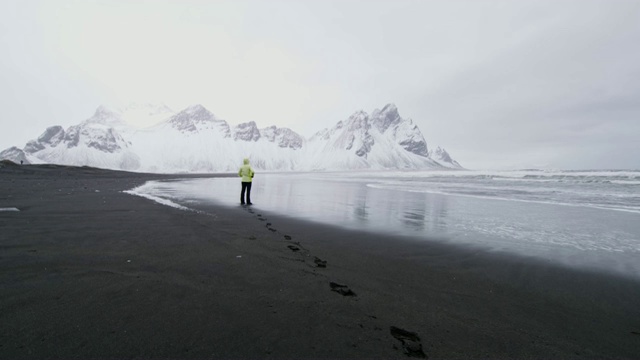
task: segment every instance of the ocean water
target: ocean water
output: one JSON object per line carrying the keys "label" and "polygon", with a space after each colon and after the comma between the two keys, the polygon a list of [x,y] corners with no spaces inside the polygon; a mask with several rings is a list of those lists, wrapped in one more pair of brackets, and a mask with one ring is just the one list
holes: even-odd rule
{"label": "ocean water", "polygon": [[[497,252],[511,253],[565,266],[603,271],[640,278],[640,171],[552,171],[526,170],[497,172],[461,171],[302,173],[258,174],[254,180],[252,198],[255,208],[293,217],[355,229],[387,234],[395,241],[439,241]],[[204,209],[208,203],[230,206],[239,206],[240,180],[235,178],[214,178],[210,179],[188,179],[181,181],[150,182],[131,192],[169,204],[175,204],[193,209]]]}

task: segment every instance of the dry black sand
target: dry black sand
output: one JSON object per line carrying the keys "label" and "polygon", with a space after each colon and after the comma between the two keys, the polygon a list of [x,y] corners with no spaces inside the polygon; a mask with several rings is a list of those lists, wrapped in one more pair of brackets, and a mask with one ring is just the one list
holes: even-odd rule
{"label": "dry black sand", "polygon": [[57,359],[302,358],[514,358],[551,359],[574,358],[640,358],[640,281],[602,274],[573,271],[512,256],[490,254],[482,251],[343,230],[260,212],[260,207],[209,208],[206,214],[179,210],[121,192],[150,180],[176,177],[57,166],[18,166],[0,162],[0,208],[17,207],[20,212],[0,212],[0,359]]}

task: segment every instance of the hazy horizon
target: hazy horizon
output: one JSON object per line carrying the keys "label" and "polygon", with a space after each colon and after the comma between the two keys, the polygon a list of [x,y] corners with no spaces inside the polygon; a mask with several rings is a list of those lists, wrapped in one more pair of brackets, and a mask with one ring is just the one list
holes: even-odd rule
{"label": "hazy horizon", "polygon": [[370,112],[389,103],[396,104],[402,117],[412,119],[420,128],[430,148],[443,147],[467,169],[639,169],[640,95],[640,2],[592,0],[530,1],[311,1],[139,1],[11,0],[0,3],[0,41],[7,55],[0,59],[3,80],[0,85],[0,151],[12,146],[23,147],[27,141],[38,137],[48,126],[62,125],[65,129],[91,117],[98,105],[121,106],[131,102],[163,102],[175,111],[197,103],[232,124],[255,121],[260,128],[273,125],[290,128],[306,137],[345,119],[358,109]]}

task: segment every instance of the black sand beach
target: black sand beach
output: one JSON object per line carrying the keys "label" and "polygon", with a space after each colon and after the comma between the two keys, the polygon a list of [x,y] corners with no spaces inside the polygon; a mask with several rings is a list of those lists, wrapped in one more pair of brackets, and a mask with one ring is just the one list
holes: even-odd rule
{"label": "black sand beach", "polygon": [[574,271],[522,258],[439,244],[351,231],[296,220],[261,211],[258,198],[254,207],[211,208],[205,213],[179,210],[121,192],[153,179],[168,179],[186,176],[129,173],[48,165],[20,166],[4,162],[0,166],[0,208],[18,207],[19,212],[0,211],[0,359],[203,359],[394,358],[465,359],[640,359],[640,281],[602,274]]}

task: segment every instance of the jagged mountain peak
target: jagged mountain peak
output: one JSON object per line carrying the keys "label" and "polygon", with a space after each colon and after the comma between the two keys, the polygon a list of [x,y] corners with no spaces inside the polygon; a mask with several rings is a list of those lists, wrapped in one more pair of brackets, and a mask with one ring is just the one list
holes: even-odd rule
{"label": "jagged mountain peak", "polygon": [[288,128],[279,128],[275,126],[270,126],[260,130],[260,135],[264,138],[271,142],[277,142],[279,147],[284,148],[290,148],[295,150],[299,149],[303,146],[304,142],[304,138],[292,130]]}
{"label": "jagged mountain peak", "polygon": [[349,123],[356,122],[358,122],[367,121],[369,118],[369,114],[363,110],[359,110],[355,112],[345,121]]}
{"label": "jagged mountain peak", "polygon": [[48,128],[38,138],[39,143],[40,142],[44,142],[51,143],[51,141],[57,137],[64,136],[64,130],[62,126],[56,125]]}
{"label": "jagged mountain peak", "polygon": [[430,155],[446,161],[449,162],[452,160],[448,152],[444,149],[439,146],[437,146],[435,150],[430,151]]}
{"label": "jagged mountain peak", "polygon": [[28,160],[24,151],[14,146],[0,152],[0,159],[7,159],[13,161],[13,162],[23,164],[23,163],[30,164],[30,161]]}
{"label": "jagged mountain peak", "polygon": [[369,116],[367,112],[361,109],[354,112],[349,118],[350,119],[355,119],[359,120],[361,119],[368,118]]}
{"label": "jagged mountain peak", "polygon": [[135,104],[127,109],[116,111],[104,105],[99,107],[91,118],[66,130],[59,126],[50,127],[38,138],[27,143],[23,150],[12,148],[0,154],[4,158],[72,165],[86,165],[118,169],[158,172],[195,171],[231,171],[237,166],[237,160],[250,155],[256,168],[272,170],[421,169],[449,167],[461,168],[442,147],[428,152],[426,141],[418,128],[411,120],[400,117],[397,107],[391,103],[368,114],[361,109],[332,127],[319,132],[308,140],[288,128],[273,126],[259,129],[255,120],[230,127],[226,120],[218,119],[201,104],[192,105],[166,118],[158,125],[141,130],[116,126],[124,113],[137,112],[147,114],[157,108],[164,115],[168,108]]}
{"label": "jagged mountain peak", "polygon": [[429,156],[443,165],[447,167],[458,168],[463,168],[458,162],[453,159],[447,151],[439,146],[437,146],[435,150],[429,150]]}
{"label": "jagged mountain peak", "polygon": [[190,116],[196,120],[217,120],[214,114],[207,109],[201,104],[195,104],[188,107],[181,111],[176,115],[182,114],[186,114]]}
{"label": "jagged mountain peak", "polygon": [[233,136],[234,140],[253,141],[258,141],[261,136],[260,132],[255,121],[251,121],[243,123],[236,125],[233,129]]}
{"label": "jagged mountain peak", "polygon": [[363,110],[359,110],[352,114],[346,121],[348,131],[362,130],[367,131],[371,127],[369,115]]}
{"label": "jagged mountain peak", "polygon": [[397,105],[396,107],[395,103],[389,103],[385,105],[381,111],[384,112],[393,111],[397,112]]}
{"label": "jagged mountain peak", "polygon": [[184,109],[183,111],[189,113],[208,112],[209,112],[203,105],[199,104],[193,104]]}
{"label": "jagged mountain peak", "polygon": [[388,103],[381,109],[375,109],[372,114],[372,117],[377,117],[381,116],[393,118],[399,117],[398,109],[396,105],[393,103]]}
{"label": "jagged mountain peak", "polygon": [[211,127],[212,126],[221,125],[227,129],[226,132],[228,132],[228,126],[226,121],[217,119],[215,115],[200,104],[196,104],[188,107],[169,118],[168,123],[174,128],[180,131],[187,132],[197,132],[202,129]]}
{"label": "jagged mountain peak", "polygon": [[389,103],[381,109],[375,109],[370,116],[362,110],[356,111],[347,120],[339,122],[331,129],[317,133],[311,140],[315,142],[319,139],[332,141],[335,146],[349,150],[353,149],[358,156],[366,158],[368,153],[373,149],[376,142],[375,138],[381,136],[400,146],[405,150],[416,155],[427,158],[429,157],[427,143],[419,129],[411,119],[402,119],[395,104]]}
{"label": "jagged mountain peak", "polygon": [[[377,109],[373,111],[372,116],[373,122],[376,127],[380,132],[384,133],[390,127],[399,123],[404,120],[401,117],[395,104],[391,103],[386,105],[381,109]],[[412,122],[408,118],[407,121]]]}

